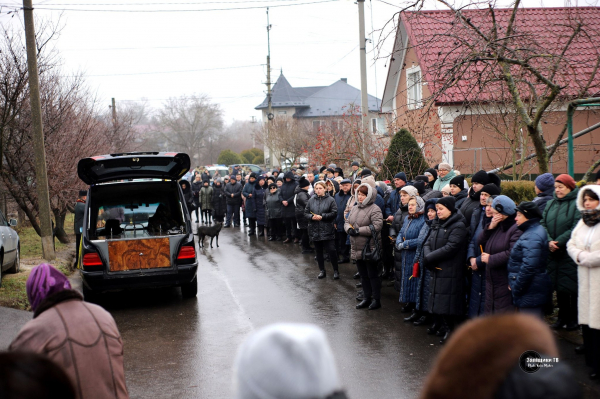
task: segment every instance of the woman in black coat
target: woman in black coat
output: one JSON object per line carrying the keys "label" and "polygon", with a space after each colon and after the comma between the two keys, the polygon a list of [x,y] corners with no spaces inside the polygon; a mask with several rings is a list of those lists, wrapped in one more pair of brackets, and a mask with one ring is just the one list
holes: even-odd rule
{"label": "woman in black coat", "polygon": [[423,265],[431,271],[430,294],[428,309],[435,319],[434,325],[428,330],[428,334],[435,334],[443,337],[439,343],[444,343],[454,328],[455,317],[464,315],[464,280],[465,264],[468,236],[468,231],[465,226],[464,217],[456,210],[454,197],[448,196],[438,200],[436,207],[438,218],[432,222],[430,236],[423,248]]}
{"label": "woman in black coat", "polygon": [[190,183],[186,180],[180,180],[179,183],[183,192],[184,198],[184,199],[190,218],[192,213],[196,208],[194,204],[193,197],[193,196]]}
{"label": "woman in black coat", "polygon": [[223,184],[221,178],[218,178],[213,185],[213,195],[212,199],[213,211],[213,218],[215,222],[219,222],[223,223],[226,212],[227,205],[226,204],[226,197],[223,190]]}
{"label": "woman in black coat", "polygon": [[323,250],[328,252],[334,271],[333,279],[339,279],[339,275],[337,259],[337,255],[335,247],[335,236],[336,230],[334,225],[337,215],[337,207],[334,199],[326,193],[327,188],[325,182],[319,181],[314,185],[315,194],[308,202],[304,212],[304,217],[308,222],[308,233],[314,244],[316,251],[317,260],[320,271],[318,278],[321,279],[326,277]]}
{"label": "woman in black coat", "polygon": [[310,198],[308,191],[311,183],[303,177],[299,180],[299,184],[295,190],[295,212],[299,233],[301,240],[301,244],[302,254],[311,253],[315,251],[310,247],[308,231],[308,221],[304,216],[304,211]]}
{"label": "woman in black coat", "polygon": [[260,176],[257,181],[254,187],[252,192],[252,196],[254,200],[252,204],[254,208],[257,226],[257,237],[264,237],[264,228],[266,224],[266,218],[264,202],[264,198],[267,193],[267,187],[264,176]]}

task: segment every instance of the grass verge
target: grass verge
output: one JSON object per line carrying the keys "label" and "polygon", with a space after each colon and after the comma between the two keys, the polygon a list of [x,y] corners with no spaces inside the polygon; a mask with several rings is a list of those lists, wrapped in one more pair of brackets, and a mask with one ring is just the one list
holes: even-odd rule
{"label": "grass verge", "polygon": [[4,274],[2,277],[2,287],[0,287],[0,306],[13,308],[21,310],[31,310],[27,297],[26,290],[26,282],[31,270],[24,270],[17,274]]}

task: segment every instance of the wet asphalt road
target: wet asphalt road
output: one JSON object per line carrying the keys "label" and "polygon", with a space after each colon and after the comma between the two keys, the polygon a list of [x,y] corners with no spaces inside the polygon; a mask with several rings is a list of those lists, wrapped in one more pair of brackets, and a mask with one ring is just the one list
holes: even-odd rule
{"label": "wet asphalt road", "polygon": [[[199,289],[197,299],[182,300],[178,289],[159,289],[114,293],[104,297],[100,304],[110,311],[116,320],[124,340],[127,385],[132,398],[232,398],[232,368],[237,348],[248,333],[262,326],[276,322],[294,322],[315,323],[326,331],[336,359],[343,384],[351,398],[416,398],[427,372],[440,348],[439,338],[425,335],[425,327],[415,327],[402,321],[397,292],[384,281],[381,310],[372,311],[355,309],[356,280],[351,279],[356,269],[352,264],[340,265],[341,279],[334,282],[330,263],[325,263],[329,275],[323,280],[316,279],[318,268],[312,255],[301,255],[297,245],[266,241],[267,238],[247,237],[242,228],[224,229],[220,237],[220,247],[200,249],[198,275]],[[561,352],[572,353],[573,344],[561,342]],[[571,355],[576,363],[583,360]]]}

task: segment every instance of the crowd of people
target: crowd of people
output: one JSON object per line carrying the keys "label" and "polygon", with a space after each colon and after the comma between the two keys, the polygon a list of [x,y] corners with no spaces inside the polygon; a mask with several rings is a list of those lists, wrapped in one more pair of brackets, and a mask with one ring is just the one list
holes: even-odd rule
{"label": "crowd of people", "polygon": [[[372,172],[353,162],[350,177],[334,164],[313,171],[295,170],[243,175],[236,173],[212,181],[199,174],[192,184],[180,181],[189,210],[196,212],[196,223],[223,223],[228,226],[248,225],[248,235],[299,246],[302,253],[316,253],[319,279],[326,278],[325,262],[331,262],[334,280],[340,279],[339,263],[356,263],[355,279],[360,279],[357,309],[380,309],[382,281],[387,279],[399,292],[400,309],[415,326],[430,324],[426,334],[441,336],[440,343],[448,342],[426,381],[421,396],[426,398],[543,397],[579,398],[581,394],[568,367],[562,364],[531,376],[517,370],[519,355],[530,349],[552,358],[558,354],[550,329],[582,330],[583,345],[574,349],[585,356],[591,379],[598,379],[600,363],[600,171],[596,183],[579,187],[570,175],[542,174],[535,179],[536,199],[518,204],[502,193],[502,183],[496,175],[481,170],[468,179],[443,162],[411,180],[400,170],[391,182],[376,180]],[[65,398],[128,397],[124,374],[122,340],[112,316],[99,306],[86,303],[61,272],[46,263],[33,269],[27,281],[27,293],[34,315],[10,345],[11,352],[0,355],[0,368],[31,384],[10,385],[0,378],[0,392],[7,397],[45,397],[39,393],[45,383]],[[240,398],[345,398],[325,334],[315,326],[279,325],[267,327],[252,334],[239,350],[235,366],[236,395]],[[543,318],[554,310],[553,292],[558,306],[558,318],[548,327]],[[477,362],[483,352],[495,362]],[[63,367],[52,371],[47,359]],[[46,358],[31,357],[31,353],[43,354]],[[464,379],[465,375],[487,377]]]}

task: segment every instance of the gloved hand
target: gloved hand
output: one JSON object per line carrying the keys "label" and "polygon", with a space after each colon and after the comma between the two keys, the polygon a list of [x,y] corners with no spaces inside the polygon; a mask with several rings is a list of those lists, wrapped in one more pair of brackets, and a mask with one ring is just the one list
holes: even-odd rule
{"label": "gloved hand", "polygon": [[358,230],[357,232],[354,228],[350,228],[347,233],[351,236],[357,236],[359,235]]}

